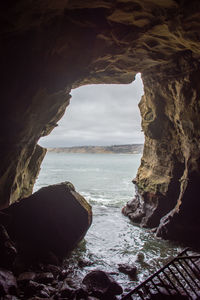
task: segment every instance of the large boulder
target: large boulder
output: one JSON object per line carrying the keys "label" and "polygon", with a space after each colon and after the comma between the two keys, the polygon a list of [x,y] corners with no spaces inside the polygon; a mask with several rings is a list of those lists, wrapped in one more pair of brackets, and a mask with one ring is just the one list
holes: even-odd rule
{"label": "large boulder", "polygon": [[116,299],[115,296],[123,293],[123,290],[121,286],[111,277],[105,272],[100,270],[94,270],[89,273],[84,277],[83,282],[83,283],[86,287],[86,289],[90,295],[97,297],[99,299],[111,299]]}
{"label": "large boulder", "polygon": [[75,191],[74,186],[69,182],[64,182],[62,183],[41,188],[41,189],[27,198],[23,199],[3,211],[12,216],[10,223],[7,227],[9,234],[14,241],[17,242],[19,248],[24,249],[28,249],[35,253],[41,253],[52,252],[59,257],[63,257],[68,251],[72,250],[85,235],[92,222],[92,212],[91,207],[83,197]]}

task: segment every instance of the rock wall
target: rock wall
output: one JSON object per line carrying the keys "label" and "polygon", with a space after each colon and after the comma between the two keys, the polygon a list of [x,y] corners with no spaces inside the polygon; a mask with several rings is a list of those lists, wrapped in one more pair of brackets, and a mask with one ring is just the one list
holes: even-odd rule
{"label": "rock wall", "polygon": [[54,95],[48,95],[45,91],[41,91],[25,106],[27,99],[23,99],[21,104],[20,97],[15,103],[9,103],[14,99],[9,99],[4,108],[7,110],[1,111],[1,117],[2,132],[0,141],[1,151],[0,186],[0,208],[4,208],[16,201],[17,199],[29,196],[32,192],[32,189],[40,169],[40,165],[45,155],[46,150],[36,144],[40,137],[49,133],[56,125],[56,123],[64,113],[66,107],[69,103],[70,96],[64,92]]}
{"label": "rock wall", "polygon": [[192,244],[198,244],[197,234],[200,230],[200,223],[198,213],[200,206],[198,199],[200,190],[199,184],[200,176],[200,169],[199,161],[200,157],[199,148],[200,129],[198,117],[200,112],[200,87],[197,79],[200,75],[199,66],[199,62],[193,59],[191,53],[185,52],[171,64],[163,70],[160,68],[153,69],[143,74],[143,78],[145,93],[139,105],[142,117],[142,128],[145,134],[145,142],[143,155],[136,179],[133,181],[137,186],[138,194],[134,200],[128,204],[124,211],[134,222],[140,222],[143,226],[152,227],[158,226],[157,235],[170,239],[186,241]]}
{"label": "rock wall", "polygon": [[[143,159],[136,180],[140,194],[133,206],[142,224],[153,227],[159,225],[160,218],[176,207],[175,211],[185,210],[184,205],[191,207],[199,207],[192,197],[187,196],[194,191],[198,192],[198,131],[198,104],[199,100],[198,81],[198,63],[200,56],[200,4],[199,0],[188,1],[184,0],[118,0],[114,1],[100,0],[71,0],[31,1],[21,0],[12,5],[8,2],[2,3],[1,16],[1,45],[0,52],[1,74],[0,145],[1,166],[0,171],[0,208],[6,207],[18,199],[30,195],[44,152],[35,147],[40,137],[49,134],[63,114],[69,102],[71,88],[93,83],[130,83],[138,71],[143,74],[145,94],[140,105],[143,121],[143,128],[146,136]],[[33,172],[31,161],[36,159],[37,163]],[[165,236],[167,231],[168,219],[162,221],[166,228]],[[160,227],[159,233],[164,232]]]}

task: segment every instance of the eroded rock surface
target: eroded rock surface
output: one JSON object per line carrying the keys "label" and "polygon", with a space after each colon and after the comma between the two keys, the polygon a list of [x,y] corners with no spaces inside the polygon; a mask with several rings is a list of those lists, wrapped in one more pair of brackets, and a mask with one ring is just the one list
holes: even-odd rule
{"label": "eroded rock surface", "polygon": [[[199,174],[199,93],[200,23],[199,19],[200,7],[199,0],[188,1],[180,0],[164,0],[160,1],[150,0],[118,0],[114,1],[100,0],[85,1],[75,0],[30,1],[20,0],[12,5],[6,2],[2,4],[1,15],[1,81],[0,140],[1,154],[0,183],[0,208],[6,207],[18,199],[30,195],[44,152],[35,147],[40,137],[50,133],[62,116],[69,102],[71,89],[87,83],[130,83],[138,71],[142,73],[145,94],[140,105],[145,141],[144,153],[136,181],[141,198],[137,198],[135,214],[145,226],[158,226],[161,218],[173,209],[173,216],[163,221],[158,231],[161,235],[162,224],[165,224],[165,236],[170,238],[170,230],[167,225],[178,213],[182,230],[190,225],[191,230],[199,228],[198,214]],[[34,166],[31,160],[38,161]]]}
{"label": "eroded rock surface", "polygon": [[[140,103],[140,108],[142,116],[142,126],[145,133],[145,143],[143,156],[139,170],[135,181],[139,194],[124,210],[134,222],[141,222],[144,226],[153,227],[159,226],[158,235],[170,239],[186,241],[192,244],[199,244],[197,237],[200,232],[200,224],[198,213],[200,206],[198,199],[200,188],[198,183],[200,178],[199,159],[199,139],[200,133],[198,123],[198,118],[200,111],[200,106],[199,102],[200,92],[199,83],[196,81],[199,76],[199,66],[198,62],[193,60],[190,54],[186,53],[183,59],[183,55],[174,62],[173,70],[165,68],[165,75],[159,77],[159,72],[147,76],[143,75],[145,90],[145,94]],[[132,210],[128,211],[131,205]],[[136,216],[141,216],[138,220]]]}

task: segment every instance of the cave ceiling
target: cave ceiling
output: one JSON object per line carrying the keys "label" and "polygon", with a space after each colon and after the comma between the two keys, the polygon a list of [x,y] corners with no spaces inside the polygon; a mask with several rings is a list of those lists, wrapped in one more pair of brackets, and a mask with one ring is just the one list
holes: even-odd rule
{"label": "cave ceiling", "polygon": [[200,5],[199,1],[157,0],[130,1],[123,0],[107,1],[49,0],[27,1],[21,0],[11,6],[9,1],[4,4],[1,13],[1,34],[3,41],[3,48],[13,61],[14,67],[21,59],[21,69],[25,71],[27,67],[31,68],[32,73],[40,73],[41,79],[51,90],[58,90],[68,85],[76,86],[89,83],[124,83],[132,81],[135,73],[144,71],[160,65],[167,64],[180,53],[187,51],[191,52],[194,58],[198,58],[200,54],[199,46],[200,34],[200,24],[199,19]]}

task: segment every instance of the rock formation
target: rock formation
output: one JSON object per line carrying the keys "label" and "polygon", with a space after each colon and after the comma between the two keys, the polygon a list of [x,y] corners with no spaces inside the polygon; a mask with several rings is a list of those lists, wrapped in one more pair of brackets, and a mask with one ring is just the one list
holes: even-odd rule
{"label": "rock formation", "polygon": [[[130,83],[138,71],[142,73],[145,94],[140,104],[145,141],[144,154],[136,179],[139,195],[134,208],[140,212],[140,222],[147,226],[159,226],[158,233],[166,238],[187,237],[193,240],[200,229],[198,213],[199,209],[199,160],[200,152],[198,144],[199,138],[199,89],[200,23],[199,19],[200,7],[199,0],[188,1],[184,0],[118,0],[114,1],[100,0],[85,1],[75,0],[28,1],[20,0],[12,5],[8,2],[2,3],[1,16],[1,91],[2,97],[0,119],[1,166],[0,171],[0,208],[6,207],[18,199],[30,195],[44,152],[36,146],[40,137],[49,134],[63,114],[69,102],[71,88],[90,83]],[[36,162],[33,166],[32,161]]]}
{"label": "rock formation", "polygon": [[83,280],[83,284],[86,286],[86,290],[90,293],[91,296],[93,296],[98,299],[108,299],[112,300],[116,299],[115,295],[119,295],[122,294],[123,290],[121,286],[111,277],[106,272],[99,270],[94,270],[86,275]]}
{"label": "rock formation", "polygon": [[31,253],[37,254],[46,253],[51,251],[59,257],[61,257],[74,248],[77,243],[83,238],[92,222],[92,213],[90,205],[87,202],[81,195],[76,192],[74,186],[68,182],[64,182],[62,183],[42,188],[27,198],[23,199],[19,202],[2,211],[10,216],[10,223],[6,226],[10,237],[18,244],[18,248],[27,249],[25,248],[31,249]]}
{"label": "rock formation", "polygon": [[[199,137],[198,123],[200,90],[199,85],[196,79],[199,75],[199,65],[192,58],[190,53],[185,53],[185,57],[175,58],[173,70],[165,68],[166,72],[163,79],[158,71],[151,75],[151,81],[143,75],[145,90],[145,94],[140,103],[140,108],[142,116],[142,126],[145,133],[145,143],[143,157],[141,163],[135,182],[137,186],[138,194],[133,202],[128,204],[124,212],[129,215],[132,220],[148,227],[155,227],[159,226],[157,234],[166,238],[177,239],[184,241],[191,244],[199,244],[197,237],[200,229],[200,224],[198,216],[199,204],[198,199],[199,189],[198,185],[199,175],[199,147],[198,143]],[[128,212],[131,205],[135,207]],[[171,72],[175,73],[171,78]]]}
{"label": "rock formation", "polygon": [[69,182],[64,182],[62,183],[42,188],[27,198],[23,199],[19,202],[2,211],[10,216],[10,223],[6,226],[10,237],[17,244],[19,251],[24,251],[27,249],[28,254],[41,257],[41,255],[46,255],[50,252],[59,257],[62,258],[78,244],[83,238],[91,224],[92,220],[92,211],[90,206],[82,196],[76,192],[74,186]]}

